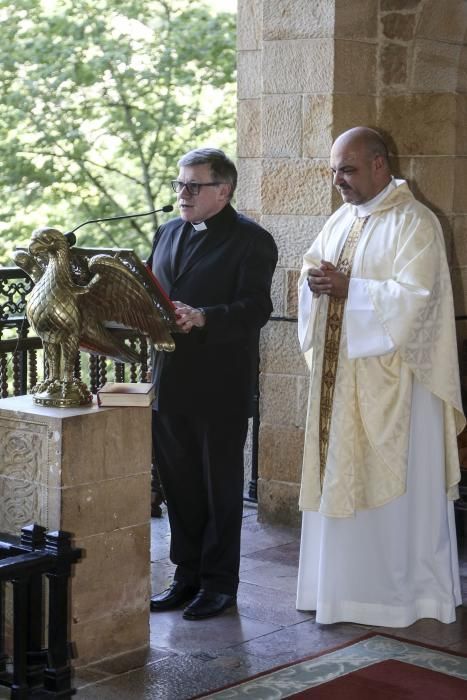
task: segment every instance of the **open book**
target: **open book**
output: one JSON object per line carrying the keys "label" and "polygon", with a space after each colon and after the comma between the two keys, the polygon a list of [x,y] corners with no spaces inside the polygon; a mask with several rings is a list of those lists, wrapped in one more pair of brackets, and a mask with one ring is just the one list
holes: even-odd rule
{"label": "open book", "polygon": [[104,386],[99,389],[97,393],[98,406],[150,406],[154,399],[155,393],[154,386],[150,383],[125,383],[107,382]]}

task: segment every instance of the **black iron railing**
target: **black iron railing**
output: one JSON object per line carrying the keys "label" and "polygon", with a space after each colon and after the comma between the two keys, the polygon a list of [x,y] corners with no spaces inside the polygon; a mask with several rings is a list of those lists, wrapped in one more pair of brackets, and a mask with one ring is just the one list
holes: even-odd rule
{"label": "black iron railing", "polygon": [[[36,525],[23,527],[19,541],[8,536],[0,537],[0,685],[9,688],[11,700],[26,700],[31,697],[44,698],[70,698],[74,693],[71,684],[71,645],[69,639],[69,580],[72,567],[81,557],[81,550],[71,547],[71,534],[61,531],[45,533],[45,528]],[[6,595],[7,585],[12,586],[12,604],[9,612]],[[9,619],[12,624],[9,630],[4,622]],[[49,612],[44,616],[44,609]]]}

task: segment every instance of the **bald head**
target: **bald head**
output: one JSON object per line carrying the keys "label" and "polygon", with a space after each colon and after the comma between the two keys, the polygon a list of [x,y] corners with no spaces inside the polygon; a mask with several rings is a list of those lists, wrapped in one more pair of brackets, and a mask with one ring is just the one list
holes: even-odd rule
{"label": "bald head", "polygon": [[333,182],[345,202],[358,205],[368,201],[372,199],[387,186],[391,178],[387,148],[380,134],[375,130],[365,127],[356,127],[341,134],[335,141],[331,150],[331,166],[334,176]]}
{"label": "bald head", "polygon": [[333,148],[360,148],[365,149],[370,157],[378,155],[382,156],[388,162],[388,151],[385,143],[382,137],[377,131],[367,127],[356,127],[344,132],[334,141]]}

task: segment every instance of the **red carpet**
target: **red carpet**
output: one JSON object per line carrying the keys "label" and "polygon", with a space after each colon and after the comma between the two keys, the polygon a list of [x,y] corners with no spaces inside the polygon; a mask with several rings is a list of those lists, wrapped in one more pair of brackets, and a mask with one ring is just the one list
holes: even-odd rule
{"label": "red carpet", "polygon": [[300,660],[266,672],[228,687],[200,696],[206,700],[281,700],[288,697],[297,700],[459,700],[467,696],[467,656],[453,653],[437,648],[383,634],[370,633],[364,637],[356,639],[342,646],[309,658]]}

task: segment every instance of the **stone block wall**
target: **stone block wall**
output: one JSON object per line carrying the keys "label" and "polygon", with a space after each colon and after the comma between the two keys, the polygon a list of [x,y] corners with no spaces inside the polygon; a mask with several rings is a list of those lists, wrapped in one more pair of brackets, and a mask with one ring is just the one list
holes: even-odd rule
{"label": "stone block wall", "polygon": [[[238,0],[238,161],[239,169],[238,208],[256,219],[274,235],[279,249],[279,261],[273,288],[274,316],[261,335],[261,418],[259,468],[259,515],[260,519],[299,525],[298,498],[308,387],[307,372],[296,341],[297,279],[303,254],[331,212],[341,203],[332,189],[328,161],[331,143],[340,132],[360,124],[380,129],[388,137],[395,174],[407,178],[415,194],[441,217],[451,266],[457,316],[467,316],[467,191],[465,176],[467,172],[467,3],[462,0],[307,0]],[[458,321],[460,340],[467,336],[467,321]]]}

